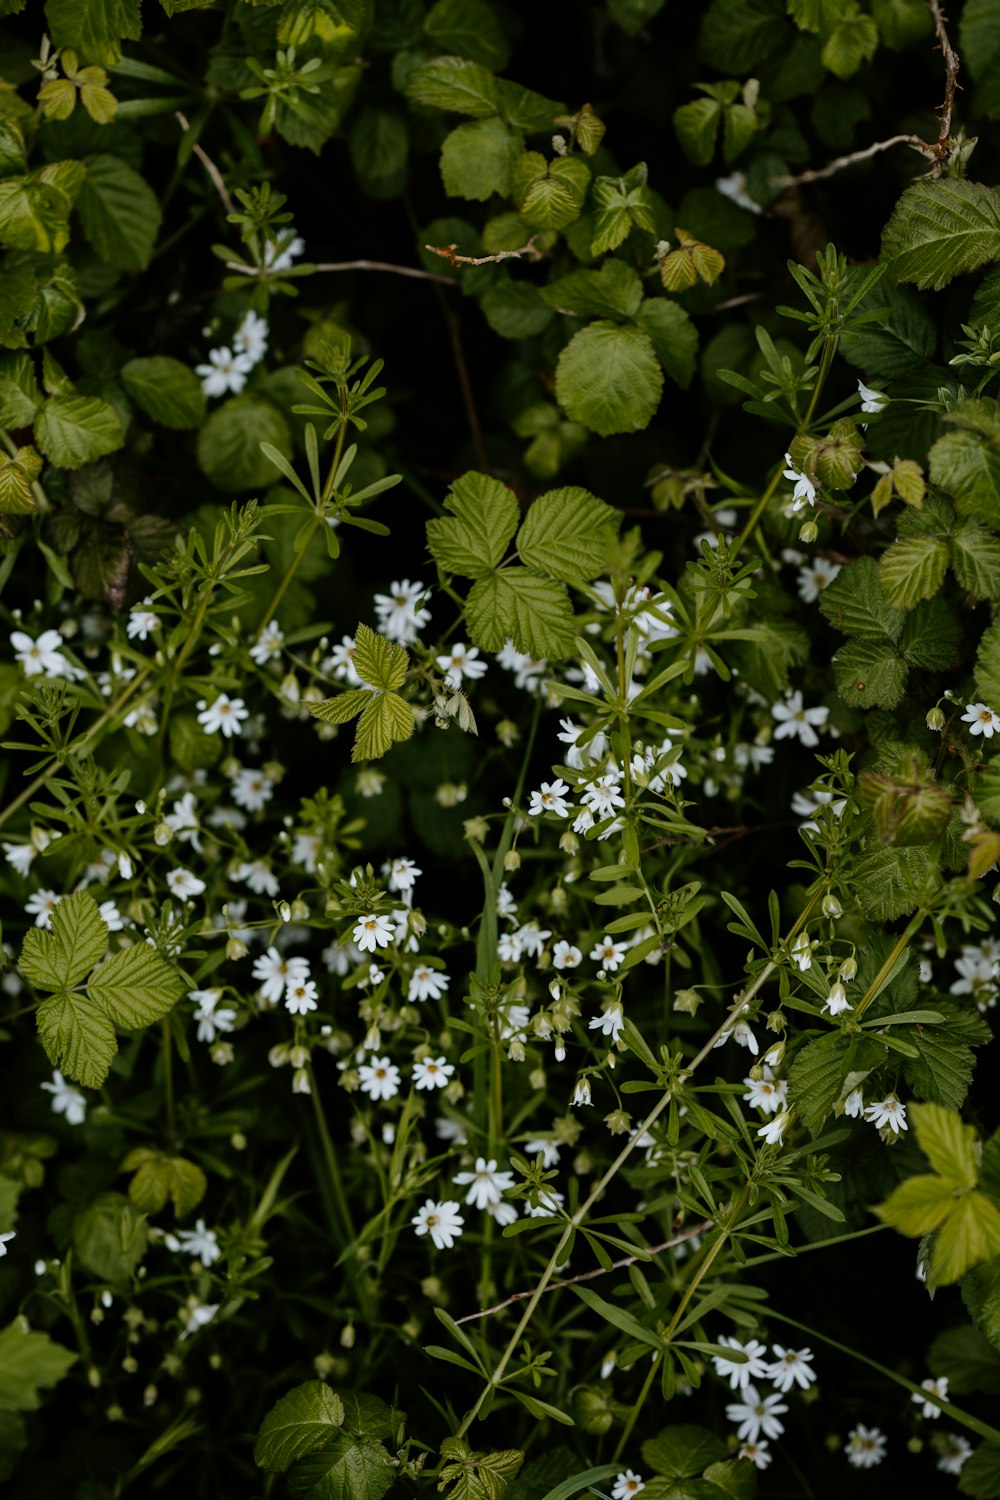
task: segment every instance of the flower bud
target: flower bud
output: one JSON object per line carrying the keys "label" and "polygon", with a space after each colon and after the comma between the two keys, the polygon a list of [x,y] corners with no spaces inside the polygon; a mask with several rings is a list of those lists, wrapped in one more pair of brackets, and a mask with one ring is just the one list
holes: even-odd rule
{"label": "flower bud", "polygon": [[518,871],[521,864],[521,857],[516,849],[511,849],[505,854],[503,864],[506,872],[511,873]]}
{"label": "flower bud", "polygon": [[579,851],[579,840],[577,836],[570,831],[566,831],[560,836],[559,843],[559,847],[561,851],[574,857]]}
{"label": "flower bud", "polygon": [[815,521],[810,520],[803,523],[799,532],[799,540],[806,544],[812,544],[817,540],[819,533],[818,526]]}
{"label": "flower bud", "polygon": [[854,956],[852,955],[844,960],[840,966],[838,973],[838,977],[843,983],[848,983],[856,977],[857,969],[857,962]]}
{"label": "flower bud", "polygon": [[942,709],[938,705],[934,705],[927,713],[925,722],[928,729],[935,732],[939,732],[943,730],[945,723],[945,715]]}
{"label": "flower bud", "polygon": [[342,1330],[340,1336],[340,1346],[347,1349],[352,1349],[355,1344],[355,1329],[353,1324],[346,1324]]}
{"label": "flower bud", "polygon": [[590,1106],[592,1103],[590,1079],[582,1078],[577,1081],[571,1101],[571,1106],[579,1106],[583,1105]]}
{"label": "flower bud", "polygon": [[249,950],[245,942],[238,938],[234,937],[230,937],[227,942],[226,947],[226,956],[229,960],[234,961],[244,958],[248,956]]}
{"label": "flower bud", "polygon": [[286,901],[281,901],[275,904],[277,912],[283,923],[291,922],[292,912],[290,904]]}
{"label": "flower bud", "polygon": [[843,909],[838,899],[831,893],[827,893],[823,898],[821,910],[824,916],[834,919],[841,917],[843,914]]}
{"label": "flower bud", "polygon": [[156,825],[154,832],[154,841],[158,846],[163,847],[170,843],[173,837],[173,832],[169,825],[165,822],[161,822]]}

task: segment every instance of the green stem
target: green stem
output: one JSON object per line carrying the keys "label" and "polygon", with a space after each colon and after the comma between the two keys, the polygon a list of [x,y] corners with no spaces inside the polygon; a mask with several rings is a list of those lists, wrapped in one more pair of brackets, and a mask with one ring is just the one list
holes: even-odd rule
{"label": "green stem", "polygon": [[650,1363],[650,1367],[639,1395],[633,1405],[622,1433],[612,1456],[615,1461],[620,1460],[645,1402],[648,1396],[661,1361],[661,1356],[658,1351],[653,1353]]}
{"label": "green stem", "polygon": [[164,1077],[164,1096],[168,1141],[172,1146],[176,1138],[176,1126],[172,1050],[172,1043],[169,1016],[162,1019],[162,1050]]}
{"label": "green stem", "polygon": [[868,986],[863,996],[854,1009],[854,1020],[859,1020],[880,991],[885,980],[923,923],[926,913],[922,910],[918,910],[902,934]]}
{"label": "green stem", "polygon": [[338,1228],[343,1238],[343,1246],[352,1243],[355,1237],[352,1219],[320,1096],[314,1071],[310,1062],[308,1072],[313,1109],[330,1186],[340,1221]]}
{"label": "green stem", "polygon": [[667,1343],[672,1339],[691,1300],[732,1233],[748,1202],[750,1189],[749,1185],[745,1185],[732,1207],[724,1225],[720,1226],[718,1239],[712,1245],[698,1267],[696,1272],[686,1287],[683,1295],[672,1317],[665,1336]]}

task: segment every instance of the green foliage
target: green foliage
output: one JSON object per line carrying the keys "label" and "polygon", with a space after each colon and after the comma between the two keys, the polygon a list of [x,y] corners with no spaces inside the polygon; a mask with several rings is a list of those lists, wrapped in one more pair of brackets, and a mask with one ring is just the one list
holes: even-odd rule
{"label": "green foliage", "polygon": [[159,232],[161,216],[155,196],[143,178],[121,158],[106,153],[86,158],[86,174],[79,193],[78,211],[85,234],[98,255],[112,265],[128,271],[139,272],[149,265]]}
{"label": "green foliage", "polygon": [[362,1392],[348,1392],[342,1397],[321,1382],[313,1380],[294,1388],[271,1409],[260,1428],[254,1450],[255,1463],[269,1473],[288,1473],[288,1494],[306,1500],[380,1500],[394,1481],[395,1467],[380,1439],[390,1435],[390,1410],[384,1403]]}
{"label": "green foliage", "polygon": [[206,402],[199,381],[190,369],[177,360],[162,356],[130,360],[121,369],[121,379],[127,393],[143,411],[157,422],[169,428],[180,429],[199,427],[205,419]]}
{"label": "green foliage", "polygon": [[919,287],[940,289],[961,272],[971,271],[1000,256],[1000,196],[986,185],[953,178],[932,180],[924,178],[906,190],[897,203],[883,232],[882,255],[892,280],[913,282]]}
{"label": "green foliage", "polygon": [[287,455],[291,446],[288,424],[282,412],[270,401],[245,393],[228,399],[209,415],[199,434],[197,448],[198,463],[202,471],[215,487],[228,493],[262,488],[273,482],[274,474],[270,461],[260,449],[265,442]]}
{"label": "green foliage", "polygon": [[20,1318],[0,1330],[0,1411],[35,1411],[42,1405],[41,1390],[56,1385],[68,1372],[79,1356],[50,1339],[48,1333],[28,1329]]}
{"label": "green foliage", "polygon": [[356,672],[366,686],[360,690],[350,690],[337,697],[309,704],[312,714],[326,723],[338,725],[358,718],[352,755],[354,762],[382,758],[394,743],[407,740],[414,733],[413,711],[398,691],[407,676],[408,658],[404,647],[387,640],[363,624],[359,624],[355,638],[354,663]]}
{"label": "green foliage", "polygon": [[556,396],[570,417],[603,436],[646,428],[656,411],[663,389],[663,377],[652,340],[641,327],[620,327],[601,319],[576,333],[559,358],[556,374]]}

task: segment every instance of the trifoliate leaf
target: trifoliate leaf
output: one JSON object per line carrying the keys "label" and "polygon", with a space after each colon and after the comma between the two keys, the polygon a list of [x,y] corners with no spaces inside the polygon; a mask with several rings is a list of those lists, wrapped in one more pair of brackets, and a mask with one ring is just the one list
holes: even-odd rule
{"label": "trifoliate leaf", "polygon": [[327,723],[338,724],[349,722],[367,707],[371,698],[370,692],[363,689],[345,691],[335,697],[308,705],[313,716]]}
{"label": "trifoliate leaf", "polygon": [[54,1386],[62,1379],[78,1358],[77,1354],[52,1341],[47,1333],[26,1329],[20,1318],[0,1331],[0,1411],[35,1411],[41,1406],[40,1390]]}
{"label": "trifoliate leaf", "polygon": [[908,1114],[918,1143],[936,1173],[965,1189],[972,1188],[979,1179],[979,1167],[977,1157],[977,1135],[973,1127],[963,1123],[957,1111],[944,1108],[936,1104],[911,1104]]}
{"label": "trifoliate leaf", "polygon": [[650,338],[657,358],[665,373],[682,389],[688,389],[696,367],[699,337],[697,329],[685,310],[677,303],[662,297],[646,297],[636,315],[636,322]]}
{"label": "trifoliate leaf", "polygon": [[921,600],[933,596],[941,587],[949,561],[949,548],[943,540],[925,534],[899,537],[882,555],[879,565],[882,593],[890,608],[908,609]]}
{"label": "trifoliate leaf", "polygon": [[435,561],[446,571],[473,578],[483,578],[500,564],[513,538],[520,516],[520,508],[513,492],[499,481],[471,470],[453,483],[443,503],[455,518],[436,519],[427,523],[428,544]]}
{"label": "trifoliate leaf", "polygon": [[646,427],[656,411],[663,390],[663,376],[650,336],[640,327],[621,327],[606,321],[598,321],[579,331],[560,355],[556,372],[556,397],[570,417],[602,436],[639,430]]}
{"label": "trifoliate leaf", "polygon": [[892,281],[912,281],[920,288],[940,289],[955,276],[1000,258],[1000,194],[988,186],[953,177],[921,178],[902,193],[883,232],[882,257]]}
{"label": "trifoliate leaf", "polygon": [[457,56],[437,57],[416,68],[406,84],[406,94],[413,103],[430,107],[483,118],[496,114],[500,105],[500,92],[498,84],[492,73],[475,61]]}
{"label": "trifoliate leaf", "polygon": [[413,713],[409,704],[396,692],[379,692],[368,695],[369,700],[358,721],[352,756],[354,762],[376,759],[384,755],[394,743],[405,741],[412,736],[414,729]]}
{"label": "trifoliate leaf", "polygon": [[526,565],[565,582],[587,582],[606,569],[621,517],[619,513],[584,489],[575,486],[547,492],[533,502],[518,534],[517,547],[520,558]]}
{"label": "trifoliate leaf", "polygon": [[63,991],[43,1001],[37,1012],[37,1022],[40,1038],[51,1063],[68,1078],[83,1083],[86,1087],[98,1088],[103,1084],[117,1050],[117,1041],[113,1024],[98,1004],[88,996],[77,991]]}
{"label": "trifoliate leaf", "polygon": [[125,437],[118,416],[113,406],[99,397],[66,393],[50,397],[38,415],[35,424],[35,435],[38,448],[49,461],[60,468],[75,469],[95,461],[122,447]]}
{"label": "trifoliate leaf", "polygon": [[76,986],[105,954],[108,942],[108,929],[93,898],[85,892],[77,892],[63,898],[52,912],[49,931],[33,927],[25,936],[19,961],[20,970],[34,987],[53,991]]}
{"label": "trifoliate leaf", "polygon": [[254,1460],[258,1467],[270,1473],[285,1473],[294,1462],[327,1442],[344,1423],[344,1404],[340,1397],[324,1382],[313,1380],[297,1386],[278,1402],[268,1413],[260,1427],[254,1449]]}
{"label": "trifoliate leaf", "polygon": [[469,121],[458,126],[446,137],[441,149],[440,168],[443,185],[447,195],[485,203],[494,193],[505,195],[509,193],[513,164],[523,149],[523,138],[497,117]]}
{"label": "trifoliate leaf", "polygon": [[564,584],[540,576],[524,567],[510,567],[476,581],[466,601],[466,617],[473,642],[485,649],[498,652],[508,638],[512,638],[516,649],[536,659],[563,659],[572,652],[574,639],[572,607]]}
{"label": "trifoliate leaf", "polygon": [[150,417],[170,429],[198,428],[205,419],[206,399],[199,380],[192,370],[178,360],[163,355],[129,361],[121,368],[121,379],[127,393]]}
{"label": "trifoliate leaf", "polygon": [[355,670],[363,682],[374,688],[392,690],[400,688],[405,680],[408,663],[408,653],[402,645],[389,641],[366,625],[358,624],[352,659]]}
{"label": "trifoliate leaf", "polygon": [[88,157],[86,161],[86,177],[79,195],[78,211],[86,236],[101,259],[124,270],[135,272],[145,269],[149,264],[160,228],[161,214],[156,196],[143,177],[119,157],[105,154]]}
{"label": "trifoliate leaf", "polygon": [[548,163],[537,153],[531,152],[521,157],[512,174],[512,192],[517,209],[531,225],[539,229],[554,230],[562,229],[579,217],[591,179],[589,168],[581,158],[563,157]]}
{"label": "trifoliate leaf", "polygon": [[139,942],[114,954],[95,970],[88,983],[88,994],[119,1028],[132,1030],[139,1029],[163,1017],[184,992],[186,986],[175,970],[146,943]]}
{"label": "trifoliate leaf", "polygon": [[591,254],[596,256],[616,248],[627,238],[633,227],[652,232],[656,224],[651,194],[643,181],[630,182],[630,173],[626,178],[600,177],[594,180],[591,196],[594,218],[594,232],[591,244]]}
{"label": "trifoliate leaf", "polygon": [[128,1189],[130,1199],[144,1214],[158,1213],[171,1198],[177,1218],[183,1218],[199,1204],[207,1189],[207,1178],[201,1168],[189,1160],[140,1146],[129,1153],[122,1165],[122,1170],[135,1172]]}

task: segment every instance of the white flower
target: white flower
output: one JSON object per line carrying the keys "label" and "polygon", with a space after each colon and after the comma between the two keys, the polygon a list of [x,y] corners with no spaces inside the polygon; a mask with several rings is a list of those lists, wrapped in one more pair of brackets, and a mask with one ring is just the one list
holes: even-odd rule
{"label": "white flower", "polygon": [[285,993],[285,1007],[292,1015],[303,1015],[317,1009],[317,987],[314,981],[310,980],[302,981],[289,981]]}
{"label": "white flower", "polygon": [[762,1137],[767,1145],[780,1145],[791,1116],[790,1112],[786,1110],[779,1114],[756,1131],[757,1137]]}
{"label": "white flower", "polygon": [[63,636],[56,630],[51,629],[43,632],[36,640],[23,631],[12,631],[10,638],[17,660],[23,666],[26,676],[43,675],[52,678],[61,678],[79,679],[86,675],[61,655],[60,649],[64,644]]}
{"label": "white flower", "polygon": [[113,900],[109,899],[100,903],[98,910],[101,918],[110,932],[114,932],[124,930],[125,922]]}
{"label": "white flower", "polygon": [[41,1084],[41,1088],[52,1095],[52,1111],[57,1114],[64,1114],[69,1125],[76,1126],[84,1122],[87,1105],[87,1100],[81,1092],[65,1081],[60,1071],[54,1070],[51,1082]]}
{"label": "white flower", "polygon": [[480,651],[474,646],[466,646],[464,642],[459,641],[454,644],[450,653],[436,657],[436,663],[440,671],[444,672],[446,685],[454,689],[460,688],[464,680],[472,681],[481,678],[487,670],[488,663],[477,659]]}
{"label": "white flower", "polygon": [[1000,717],[984,703],[967,704],[965,713],[960,720],[970,725],[970,732],[973,736],[982,735],[988,739],[992,738],[993,734],[1000,729]]}
{"label": "white flower", "polygon": [[790,950],[790,956],[797,965],[800,971],[805,972],[812,966],[812,944],[805,932],[800,932],[794,941]]}
{"label": "white flower", "polygon": [[276,621],[271,621],[260,634],[250,649],[250,656],[259,665],[264,665],[272,659],[280,657],[284,641],[284,634]]}
{"label": "white flower", "polygon": [[310,975],[309,960],[301,956],[283,957],[273,945],[255,960],[251,976],[261,982],[258,994],[268,1004],[275,1005],[281,1001],[289,984],[308,982]]}
{"label": "white flower", "polygon": [[624,1024],[624,1020],[621,1003],[615,1002],[605,1008],[600,1015],[592,1018],[587,1026],[589,1030],[600,1030],[604,1036],[609,1036],[616,1042],[621,1034]]}
{"label": "white flower", "polygon": [[770,1452],[766,1441],[762,1440],[758,1442],[744,1442],[738,1451],[738,1457],[747,1459],[753,1463],[755,1467],[761,1470],[765,1469],[772,1461],[773,1456]]}
{"label": "white flower", "polygon": [[854,1467],[867,1468],[878,1465],[886,1457],[886,1439],[877,1427],[869,1428],[860,1423],[848,1434],[848,1441],[843,1450],[847,1455],[849,1463]]}
{"label": "white flower", "polygon": [[745,1344],[730,1336],[721,1335],[714,1341],[719,1345],[746,1355],[746,1360],[741,1362],[717,1355],[711,1356],[717,1375],[729,1379],[732,1390],[744,1390],[753,1379],[768,1377],[769,1364],[766,1358],[766,1345],[753,1338]]}
{"label": "white flower", "polygon": [[817,559],[800,569],[797,579],[798,590],[802,601],[809,603],[814,602],[822,591],[832,583],[841,570],[840,565],[827,562],[822,559]]}
{"label": "white flower", "polygon": [[497,954],[501,961],[515,963],[519,961],[522,953],[522,946],[516,932],[505,932],[500,935],[497,945]]}
{"label": "white flower", "polygon": [[844,1101],[843,1111],[849,1118],[858,1118],[863,1114],[864,1110],[863,1094],[861,1089],[857,1088],[850,1092]]}
{"label": "white flower", "polygon": [[269,329],[267,321],[252,310],[247,310],[233,338],[233,346],[236,351],[250,360],[252,366],[256,364],[264,357],[267,350]]}
{"label": "white flower", "polygon": [[517,929],[514,935],[524,953],[532,957],[540,957],[546,940],[552,935],[550,930],[541,929],[536,921],[532,920]]}
{"label": "white flower", "polygon": [[378,948],[386,948],[392,940],[394,935],[393,924],[387,915],[369,914],[358,919],[352,933],[353,940],[362,952],[374,952]]}
{"label": "white flower", "polygon": [[22,876],[26,876],[34,859],[39,852],[31,841],[23,844],[3,843],[2,848],[7,861],[16,872]]}
{"label": "white flower", "polygon": [[786,695],[785,702],[772,705],[772,716],[779,721],[774,733],[774,739],[798,737],[803,745],[812,748],[820,742],[813,726],[823,727],[829,715],[829,708],[823,705],[804,709],[802,694],[797,690]]}
{"label": "white flower", "polygon": [[237,395],[244,389],[247,375],[253,367],[253,361],[244,353],[235,353],[225,346],[209,351],[207,364],[196,365],[195,372],[200,379],[204,393],[211,398],[231,392]]}
{"label": "white flower", "polygon": [[249,712],[241,698],[230,699],[227,694],[221,693],[210,706],[206,706],[206,700],[199,700],[197,706],[200,711],[197,715],[197,719],[208,735],[220,732],[228,738],[241,733],[241,723],[249,717]]}
{"label": "white flower", "polygon": [[387,875],[389,890],[393,892],[405,892],[413,889],[415,881],[423,872],[421,868],[417,867],[414,861],[406,857],[401,857],[386,863],[383,867],[383,873]]}
{"label": "white flower", "polygon": [[871,1102],[865,1109],[865,1119],[879,1128],[889,1126],[895,1134],[908,1130],[905,1107],[894,1094],[888,1094],[884,1100]]}
{"label": "white flower", "polygon": [[599,777],[583,791],[581,800],[599,820],[611,815],[615,809],[625,807],[625,800],[618,788],[620,777],[615,770]]}
{"label": "white flower", "polygon": [[247,862],[243,862],[232,870],[232,879],[246,883],[255,894],[277,897],[279,889],[279,884],[270,867],[270,863],[263,858]]}
{"label": "white flower", "polygon": [[450,1064],[443,1056],[414,1062],[413,1073],[414,1083],[417,1090],[431,1090],[445,1087],[455,1070],[454,1065]]}
{"label": "white flower", "polygon": [[794,485],[793,498],[791,508],[792,512],[797,512],[807,503],[814,507],[816,496],[816,488],[814,483],[807,474],[796,469],[789,453],[785,452],[785,460],[788,466],[783,472],[783,477],[792,481]]}
{"label": "white flower", "polygon": [[853,1007],[847,999],[845,987],[841,982],[837,981],[832,985],[822,1009],[828,1012],[832,1017],[844,1012],[853,1010]]}
{"label": "white flower", "polygon": [[441,998],[447,989],[451,979],[446,973],[432,969],[425,965],[419,965],[414,971],[410,979],[407,995],[408,1000],[412,1002]]}
{"label": "white flower", "polygon": [[878,413],[889,403],[889,398],[884,394],[869,388],[859,379],[858,383],[858,392],[862,402],[861,409],[863,413],[874,414]]}
{"label": "white flower", "polygon": [[16,1232],[10,1231],[8,1232],[0,1233],[0,1257],[6,1256],[7,1252],[6,1244],[16,1237]]}
{"label": "white flower", "polygon": [[542,1166],[545,1170],[558,1164],[560,1157],[560,1150],[558,1145],[553,1141],[543,1138],[535,1138],[525,1142],[525,1152],[532,1155],[541,1154],[542,1158]]}
{"label": "white flower", "polygon": [[196,1297],[192,1296],[188,1300],[187,1304],[182,1314],[185,1326],[179,1337],[182,1341],[212,1321],[219,1308],[220,1304],[203,1304]]}
{"label": "white flower", "polygon": [[640,1476],[630,1469],[618,1474],[612,1487],[612,1500],[625,1500],[629,1497],[640,1493],[644,1490],[645,1486]]}
{"label": "white flower", "polygon": [[594,947],[589,954],[589,958],[599,963],[600,967],[610,972],[615,972],[625,957],[626,948],[623,943],[616,942],[609,935],[605,935]]}
{"label": "white flower", "polygon": [[188,998],[196,1003],[195,1017],[198,1023],[197,1032],[197,1040],[207,1044],[213,1044],[221,1034],[229,1033],[234,1029],[237,1017],[236,1009],[225,1007],[219,1010],[218,1003],[223,993],[221,988],[213,987],[189,992]]}
{"label": "white flower", "polygon": [[[570,718],[560,720],[561,733],[557,734],[557,739],[570,747],[565,756],[566,764],[572,768],[581,769],[590,764],[601,761],[606,754],[608,742],[607,737],[603,730],[596,731],[574,724]],[[581,739],[586,733],[589,737],[585,745],[580,744]]]}
{"label": "white flower", "polygon": [[787,1093],[787,1082],[783,1080],[775,1080],[772,1069],[764,1065],[762,1078],[758,1080],[748,1077],[743,1080],[749,1091],[741,1096],[744,1101],[749,1103],[752,1108],[759,1108],[769,1115],[778,1112],[784,1105]]}
{"label": "white flower", "polygon": [[[943,1376],[936,1379],[930,1378],[923,1380],[921,1389],[946,1401],[948,1394],[949,1377]],[[911,1401],[921,1407],[921,1416],[928,1419],[938,1419],[941,1414],[941,1409],[936,1403],[927,1400],[917,1392],[912,1392]]]}
{"label": "white flower", "polygon": [[514,1182],[513,1172],[499,1169],[496,1159],[487,1160],[482,1157],[477,1157],[473,1172],[461,1172],[455,1175],[452,1180],[458,1187],[469,1187],[464,1202],[481,1210],[485,1210],[490,1203],[498,1204],[501,1200],[503,1192],[511,1188]]}
{"label": "white flower", "polygon": [[34,892],[25,904],[24,910],[27,915],[34,916],[36,927],[51,928],[51,916],[62,897],[54,891],[45,889]]}
{"label": "white flower", "polygon": [[165,878],[166,883],[172,894],[181,899],[185,899],[201,894],[206,889],[205,882],[201,880],[190,871],[181,867],[168,872]]}
{"label": "white flower", "polygon": [[972,1452],[972,1446],[966,1438],[957,1434],[943,1434],[934,1438],[941,1455],[936,1467],[939,1471],[954,1475],[960,1474],[964,1464]]}
{"label": "white flower", "polygon": [[554,946],[552,956],[553,967],[558,970],[572,969],[578,966],[582,960],[582,953],[579,948],[565,940],[560,940]]}
{"label": "white flower", "polygon": [[132,609],[129,615],[126,628],[126,634],[129,639],[138,639],[144,642],[160,622],[160,617],[149,608],[150,600],[146,599]]}
{"label": "white flower", "polygon": [[412,643],[416,638],[419,630],[430,621],[430,610],[421,606],[421,601],[430,593],[425,585],[405,579],[398,582],[392,582],[389,595],[375,594],[374,606],[382,632],[391,640],[404,644]]}
{"label": "white flower", "polygon": [[745,173],[738,171],[727,177],[721,177],[715,180],[714,187],[722,194],[741,207],[755,214],[759,214],[763,211],[761,205],[749,196],[747,188],[747,179]]}
{"label": "white flower", "polygon": [[768,1377],[779,1391],[786,1393],[796,1384],[805,1390],[817,1379],[816,1374],[811,1365],[814,1355],[810,1349],[792,1350],[776,1344],[772,1346],[776,1359],[768,1368]]}
{"label": "white flower", "polygon": [[258,768],[242,768],[233,779],[231,785],[231,794],[235,803],[249,811],[260,811],[272,798],[274,789],[273,782]]}
{"label": "white flower", "polygon": [[361,1090],[373,1100],[389,1100],[399,1092],[400,1069],[386,1057],[375,1057],[370,1065],[361,1065],[358,1070],[361,1082]]}
{"label": "white flower", "polygon": [[215,1231],[207,1229],[204,1219],[199,1218],[196,1222],[194,1230],[177,1230],[176,1238],[178,1249],[200,1261],[207,1268],[219,1258],[221,1251]]}
{"label": "white flower", "polygon": [[744,1401],[726,1405],[727,1418],[737,1424],[737,1438],[756,1443],[762,1430],[767,1439],[779,1438],[785,1429],[778,1415],[788,1411],[788,1405],[782,1402],[780,1393],[772,1392],[762,1398],[754,1384],[748,1384],[744,1390]]}
{"label": "white flower", "polygon": [[275,241],[267,242],[264,252],[264,265],[272,270],[278,271],[290,269],[293,261],[305,252],[305,243],[292,226],[285,226]]}
{"label": "white flower", "polygon": [[589,1106],[592,1104],[591,1087],[589,1080],[585,1078],[577,1081],[571,1101],[571,1106],[575,1107],[582,1106]]}
{"label": "white flower", "polygon": [[560,818],[568,816],[572,806],[564,799],[571,788],[559,777],[555,781],[549,783],[542,781],[540,790],[531,792],[528,812],[529,816],[538,816],[544,813],[552,813]]}
{"label": "white flower", "polygon": [[496,910],[498,915],[510,919],[515,918],[517,913],[517,905],[506,883],[501,881],[496,900]]}
{"label": "white flower", "polygon": [[451,1200],[436,1203],[429,1197],[411,1222],[418,1236],[429,1234],[436,1249],[450,1249],[462,1232],[464,1220],[459,1211],[461,1205]]}

